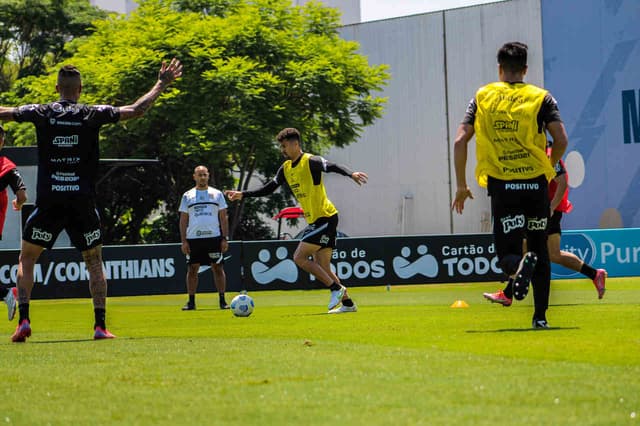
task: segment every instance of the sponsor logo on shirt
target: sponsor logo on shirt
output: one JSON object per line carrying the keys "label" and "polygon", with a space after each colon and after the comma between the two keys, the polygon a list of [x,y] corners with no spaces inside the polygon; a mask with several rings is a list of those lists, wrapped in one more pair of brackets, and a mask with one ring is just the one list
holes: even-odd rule
{"label": "sponsor logo on shirt", "polygon": [[77,181],[81,178],[74,173],[64,172],[56,172],[51,175],[51,178],[56,181],[61,182],[73,182]]}
{"label": "sponsor logo on shirt", "polygon": [[65,164],[69,165],[78,164],[80,163],[80,157],[61,157],[59,158],[51,158],[49,161],[54,164]]}
{"label": "sponsor logo on shirt", "polygon": [[494,130],[509,131],[517,131],[519,126],[519,121],[517,120],[495,120],[493,126]]}
{"label": "sponsor logo on shirt", "polygon": [[56,118],[52,118],[50,119],[50,123],[53,127],[53,125],[66,126],[76,126],[74,127],[82,126],[82,122],[75,121],[59,120],[54,119]]}
{"label": "sponsor logo on shirt", "polygon": [[78,145],[79,139],[78,135],[72,135],[70,136],[58,136],[53,139],[52,144],[57,147],[70,147]]}
{"label": "sponsor logo on shirt", "polygon": [[80,186],[78,185],[51,185],[51,190],[55,192],[76,192],[80,190]]}

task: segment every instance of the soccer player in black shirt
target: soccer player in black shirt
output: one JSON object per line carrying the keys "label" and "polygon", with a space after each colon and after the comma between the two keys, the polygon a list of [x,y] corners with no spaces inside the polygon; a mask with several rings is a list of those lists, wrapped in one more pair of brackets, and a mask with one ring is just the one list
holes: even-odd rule
{"label": "soccer player in black shirt", "polygon": [[182,64],[175,58],[168,63],[163,62],[156,82],[149,92],[130,105],[119,107],[104,105],[91,106],[78,103],[82,89],[81,73],[72,65],[63,66],[58,73],[56,89],[60,96],[60,100],[46,104],[25,105],[20,107],[0,107],[0,120],[34,123],[36,129],[38,152],[37,197],[35,208],[25,224],[18,271],[18,299],[19,323],[12,337],[12,342],[24,342],[31,334],[29,314],[29,303],[34,281],[34,269],[36,261],[45,248],[51,248],[60,232],[65,229],[74,246],[81,252],[89,274],[89,285],[95,311],[94,339],[114,338],[105,325],[107,285],[102,265],[102,240],[100,219],[95,204],[95,181],[99,157],[99,130],[102,125],[142,116],[151,106],[167,86],[182,74]]}

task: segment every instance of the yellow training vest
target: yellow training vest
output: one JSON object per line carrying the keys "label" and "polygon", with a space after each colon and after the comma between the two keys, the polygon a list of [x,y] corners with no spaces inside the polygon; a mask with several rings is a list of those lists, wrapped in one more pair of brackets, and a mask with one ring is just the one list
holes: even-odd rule
{"label": "yellow training vest", "polygon": [[283,165],[285,178],[289,186],[303,209],[306,221],[310,224],[314,223],[319,217],[329,217],[338,213],[338,211],[330,200],[328,199],[322,177],[319,185],[314,185],[308,159],[313,155],[306,153],[300,158],[299,164],[292,168],[292,160],[287,160]]}
{"label": "yellow training vest", "polygon": [[477,164],[475,172],[476,178],[480,186],[487,187],[488,176],[503,180],[530,179],[544,174],[549,181],[555,177],[555,171],[546,154],[546,131],[538,132],[537,116],[547,91],[536,86],[524,83],[515,83],[495,82],[480,88],[476,94],[477,110],[474,126],[477,144]]}

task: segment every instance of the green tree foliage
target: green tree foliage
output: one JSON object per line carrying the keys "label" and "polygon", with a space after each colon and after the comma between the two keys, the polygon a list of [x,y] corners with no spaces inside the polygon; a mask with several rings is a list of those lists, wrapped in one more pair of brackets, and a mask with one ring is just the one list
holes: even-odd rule
{"label": "green tree foliage", "polygon": [[8,90],[16,78],[45,73],[47,65],[56,64],[69,55],[66,44],[75,38],[88,35],[93,31],[92,21],[106,18],[106,13],[90,4],[88,0],[0,0],[0,91]]}
{"label": "green tree foliage", "polygon": [[[273,137],[284,127],[297,127],[303,133],[305,152],[322,153],[332,146],[344,146],[356,140],[362,129],[381,115],[385,99],[375,95],[387,81],[386,66],[370,66],[358,50],[358,43],[342,40],[338,34],[339,23],[337,11],[314,3],[294,8],[289,0],[147,0],[129,17],[115,17],[97,22],[95,34],[76,43],[74,56],[66,62],[75,64],[83,73],[83,101],[87,103],[129,104],[153,85],[160,62],[177,56],[184,64],[184,76],[166,92],[143,118],[103,128],[101,147],[103,157],[132,158],[159,158],[161,167],[128,170],[111,176],[101,187],[111,189],[104,199],[106,238],[109,242],[177,241],[177,209],[181,194],[193,185],[192,175],[195,165],[204,164],[211,169],[213,185],[219,188],[247,188],[252,178],[265,179],[273,176],[283,160]],[[273,197],[247,201],[247,207],[232,205],[230,219],[235,238],[267,236],[267,228],[259,225],[258,212],[269,216],[290,203],[291,194],[284,190]],[[14,95],[17,103],[52,101],[56,67],[48,77],[28,80],[17,86]],[[26,143],[33,130],[15,128],[18,143]],[[162,214],[155,222],[149,219],[153,210]]]}

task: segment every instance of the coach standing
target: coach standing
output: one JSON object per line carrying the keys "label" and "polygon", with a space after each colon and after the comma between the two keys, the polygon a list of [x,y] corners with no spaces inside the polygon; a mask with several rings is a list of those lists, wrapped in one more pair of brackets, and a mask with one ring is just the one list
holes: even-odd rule
{"label": "coach standing", "polygon": [[[528,46],[519,42],[510,42],[502,46],[497,53],[499,81],[481,87],[469,104],[464,118],[457,131],[454,144],[454,160],[457,188],[452,208],[461,215],[466,198],[473,198],[466,180],[467,144],[475,132],[477,144],[477,160],[475,175],[479,185],[488,189],[493,219],[493,231],[500,268],[514,279],[514,297],[520,301],[527,295],[529,283],[533,283],[535,308],[532,323],[534,329],[549,328],[545,314],[548,307],[550,284],[550,263],[547,245],[546,229],[549,213],[548,182],[555,176],[554,165],[560,160],[568,144],[566,132],[555,100],[546,90],[523,82],[527,69]],[[547,130],[553,139],[553,149],[550,159],[546,156]],[[525,235],[530,252],[522,254],[522,243]]]}
{"label": "coach standing", "polygon": [[212,270],[215,284],[219,294],[219,303],[220,309],[230,309],[225,300],[226,276],[223,267],[223,255],[228,249],[228,229],[227,206],[223,193],[215,188],[209,186],[209,170],[204,166],[200,165],[195,168],[193,176],[196,185],[183,194],[179,209],[180,215],[180,221],[179,225],[182,244],[181,248],[187,259],[188,266],[186,279],[186,283],[189,300],[182,310],[195,310],[195,296],[198,284],[198,273],[200,265],[210,265]]}

